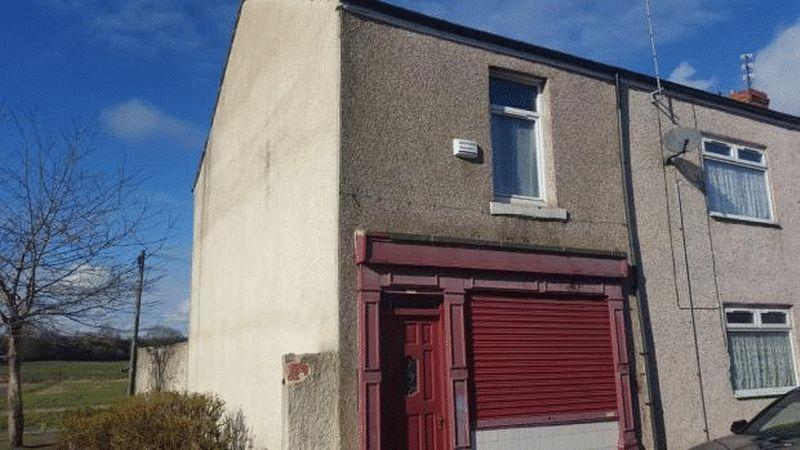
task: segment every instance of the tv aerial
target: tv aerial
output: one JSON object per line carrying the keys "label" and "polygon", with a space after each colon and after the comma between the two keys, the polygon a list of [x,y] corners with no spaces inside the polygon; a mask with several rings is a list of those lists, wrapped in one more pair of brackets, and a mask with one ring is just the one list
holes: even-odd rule
{"label": "tv aerial", "polygon": [[740,56],[742,62],[741,66],[742,72],[742,78],[746,83],[748,89],[753,89],[753,79],[755,76],[754,70],[755,66],[754,59],[754,55],[751,53],[745,53]]}
{"label": "tv aerial", "polygon": [[689,152],[699,149],[702,143],[702,134],[696,129],[685,127],[676,127],[669,131],[663,138],[664,147],[668,155],[665,161],[666,164],[670,164],[674,158]]}

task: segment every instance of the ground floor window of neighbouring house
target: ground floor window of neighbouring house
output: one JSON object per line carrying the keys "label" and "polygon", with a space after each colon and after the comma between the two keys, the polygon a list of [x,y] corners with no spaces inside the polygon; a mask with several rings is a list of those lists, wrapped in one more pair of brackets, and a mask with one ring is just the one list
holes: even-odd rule
{"label": "ground floor window of neighbouring house", "polygon": [[794,350],[791,337],[792,331],[789,309],[776,308],[726,307],[725,313],[729,351],[731,362],[731,380],[734,392],[737,397],[746,397],[779,395],[796,386],[796,370],[794,360]]}

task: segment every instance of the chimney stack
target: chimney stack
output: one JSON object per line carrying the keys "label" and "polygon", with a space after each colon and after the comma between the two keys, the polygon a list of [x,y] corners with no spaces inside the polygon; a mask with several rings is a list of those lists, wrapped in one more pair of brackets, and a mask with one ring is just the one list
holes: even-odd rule
{"label": "chimney stack", "polygon": [[769,96],[765,92],[751,88],[740,91],[731,93],[729,98],[745,103],[757,106],[762,108],[769,109],[770,101]]}

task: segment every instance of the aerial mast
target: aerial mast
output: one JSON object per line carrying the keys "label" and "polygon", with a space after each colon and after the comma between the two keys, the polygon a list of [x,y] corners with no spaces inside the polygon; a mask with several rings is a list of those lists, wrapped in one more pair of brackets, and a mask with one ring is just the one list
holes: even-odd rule
{"label": "aerial mast", "polygon": [[742,80],[745,81],[748,89],[753,89],[754,67],[755,67],[754,60],[754,55],[751,53],[745,53],[741,55],[740,54],[742,75]]}

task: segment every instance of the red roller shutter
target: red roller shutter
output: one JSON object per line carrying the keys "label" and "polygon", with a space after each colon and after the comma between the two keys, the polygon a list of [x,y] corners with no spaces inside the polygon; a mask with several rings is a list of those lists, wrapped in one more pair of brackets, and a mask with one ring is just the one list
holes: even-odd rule
{"label": "red roller shutter", "polygon": [[471,299],[471,344],[474,390],[474,410],[479,426],[491,426],[504,423],[545,423],[587,418],[615,418],[617,408],[614,364],[608,305],[605,301],[490,297],[479,297]]}

